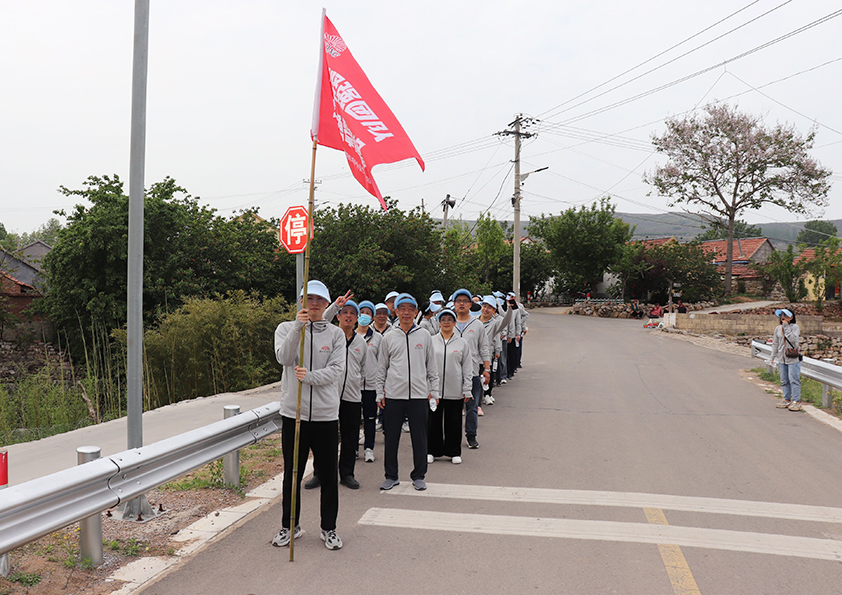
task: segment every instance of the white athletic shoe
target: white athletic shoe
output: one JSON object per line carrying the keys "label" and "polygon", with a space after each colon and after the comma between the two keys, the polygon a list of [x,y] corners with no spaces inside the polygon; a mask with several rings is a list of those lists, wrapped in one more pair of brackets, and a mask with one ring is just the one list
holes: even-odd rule
{"label": "white athletic shoe", "polygon": [[373,449],[365,449],[364,456],[365,463],[366,462],[374,462],[375,460]]}
{"label": "white athletic shoe", "polygon": [[455,464],[461,464],[462,460],[461,456],[455,456],[453,457],[452,458],[452,463]]}
{"label": "white athletic shoe", "polygon": [[428,454],[427,456],[427,460],[428,464],[432,464],[434,461],[435,460],[433,455],[432,454]]}

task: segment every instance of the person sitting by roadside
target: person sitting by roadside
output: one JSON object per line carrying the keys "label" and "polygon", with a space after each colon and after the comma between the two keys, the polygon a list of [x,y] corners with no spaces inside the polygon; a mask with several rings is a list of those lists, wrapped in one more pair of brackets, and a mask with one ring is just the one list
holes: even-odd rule
{"label": "person sitting by roadside", "polygon": [[682,300],[678,300],[677,305],[677,313],[687,313],[687,307],[683,304]]}
{"label": "person sitting by roadside", "polygon": [[659,318],[663,317],[663,309],[657,301],[654,306],[650,309],[649,314],[649,318]]}
{"label": "person sitting by roadside", "polygon": [[644,314],[644,313],[639,304],[639,299],[632,299],[632,308],[630,316],[634,319],[642,319]]}

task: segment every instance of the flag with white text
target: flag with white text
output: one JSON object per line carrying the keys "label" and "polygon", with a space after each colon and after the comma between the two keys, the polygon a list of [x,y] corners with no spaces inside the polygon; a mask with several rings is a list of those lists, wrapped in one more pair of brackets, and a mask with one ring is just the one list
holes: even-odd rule
{"label": "flag with white text", "polygon": [[370,171],[374,165],[395,162],[414,157],[424,171],[424,162],[395,116],[371,84],[336,29],[327,17],[323,15],[323,33],[320,64],[321,70],[318,80],[311,133],[312,137],[320,145],[344,151],[353,175],[368,192],[377,197],[385,210],[386,206]]}

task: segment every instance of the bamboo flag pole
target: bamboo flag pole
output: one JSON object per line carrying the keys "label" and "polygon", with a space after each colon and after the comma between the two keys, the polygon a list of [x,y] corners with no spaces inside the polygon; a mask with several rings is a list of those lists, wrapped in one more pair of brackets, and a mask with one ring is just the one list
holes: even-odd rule
{"label": "bamboo flag pole", "polygon": [[[299,380],[297,394],[292,482],[290,517],[290,562],[294,561],[294,548],[297,511],[298,502],[297,502],[300,442],[301,407],[303,383]],[[307,241],[305,249],[303,280],[301,295],[305,308],[307,301],[307,290],[309,279],[311,244],[313,233],[313,223],[315,180],[315,168],[317,144],[315,137],[313,141],[309,195]],[[303,365],[304,357],[306,323],[300,333],[300,343],[298,365]]]}

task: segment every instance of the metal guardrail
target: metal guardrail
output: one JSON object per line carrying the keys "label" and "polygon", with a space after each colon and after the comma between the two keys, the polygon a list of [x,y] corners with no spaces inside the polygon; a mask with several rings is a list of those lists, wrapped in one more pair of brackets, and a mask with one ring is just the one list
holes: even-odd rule
{"label": "metal guardrail", "polygon": [[121,452],[5,489],[0,496],[0,555],[57,530],[130,500],[201,466],[258,441],[280,430],[280,404],[275,402],[206,426],[142,447]]}
{"label": "metal guardrail", "polygon": [[[823,388],[822,395],[822,406],[826,408],[832,406],[832,399],[830,393],[830,387],[842,390],[842,367],[804,356],[802,361],[801,374],[806,377],[820,382]],[[754,341],[751,344],[751,356],[765,360],[768,368],[772,367],[771,361],[772,355],[771,345]]]}

